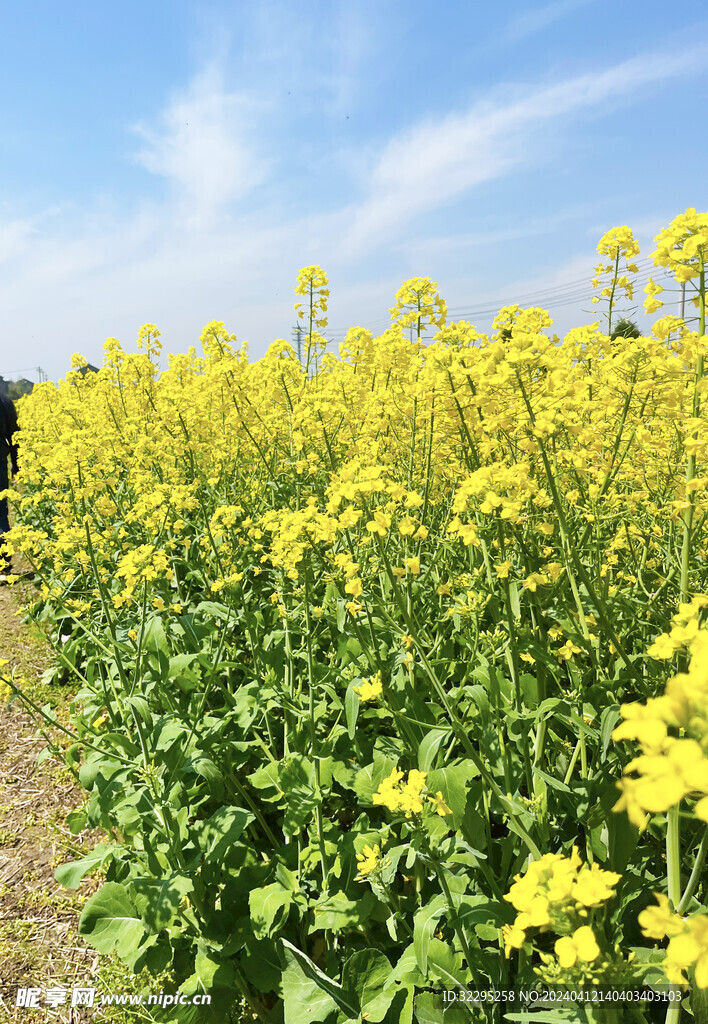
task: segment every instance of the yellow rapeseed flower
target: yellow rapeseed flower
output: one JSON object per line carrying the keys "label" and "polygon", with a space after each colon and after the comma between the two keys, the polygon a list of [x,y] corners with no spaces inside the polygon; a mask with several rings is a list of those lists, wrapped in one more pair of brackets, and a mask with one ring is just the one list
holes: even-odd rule
{"label": "yellow rapeseed flower", "polygon": [[562,937],[555,942],[554,949],[559,961],[560,966],[565,969],[573,967],[577,961],[592,962],[600,955],[600,949],[591,927],[584,924],[571,935]]}
{"label": "yellow rapeseed flower", "polygon": [[358,695],[361,702],[373,701],[381,695],[383,690],[382,683],[381,673],[379,670],[375,676],[370,677],[362,682],[361,686],[357,687],[353,687],[354,692]]}

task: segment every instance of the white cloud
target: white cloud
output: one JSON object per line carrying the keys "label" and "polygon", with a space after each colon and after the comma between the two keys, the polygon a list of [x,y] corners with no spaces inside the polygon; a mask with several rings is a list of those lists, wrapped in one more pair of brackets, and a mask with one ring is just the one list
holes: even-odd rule
{"label": "white cloud", "polygon": [[602,72],[584,74],[547,86],[516,90],[516,96],[503,102],[479,102],[466,112],[425,120],[388,141],[371,172],[367,198],[353,210],[351,228],[342,246],[353,255],[398,233],[415,217],[438,208],[484,182],[498,178],[514,167],[540,159],[542,132],[550,122],[556,129],[559,117],[634,97],[643,86],[686,74],[691,67],[700,73],[708,48],[701,46],[688,51],[654,54],[633,58]]}
{"label": "white cloud", "polygon": [[195,224],[212,221],[221,211],[250,192],[266,178],[270,163],[258,150],[254,140],[256,123],[263,112],[264,104],[245,94],[225,92],[221,75],[214,65],[194,80],[186,94],[175,97],[161,117],[158,128],[139,123],[134,130],[144,143],[135,159],[151,172],[164,177],[173,185],[181,213]]}

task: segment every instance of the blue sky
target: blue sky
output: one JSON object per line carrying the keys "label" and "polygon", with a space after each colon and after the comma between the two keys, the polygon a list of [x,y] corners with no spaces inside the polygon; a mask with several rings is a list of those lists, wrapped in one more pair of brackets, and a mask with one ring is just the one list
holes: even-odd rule
{"label": "blue sky", "polygon": [[318,262],[330,276],[330,336],[337,341],[352,324],[384,329],[396,289],[406,277],[431,276],[454,314],[487,330],[496,306],[512,301],[549,308],[559,334],[599,316],[589,301],[598,237],[615,224],[630,224],[648,256],[655,233],[688,206],[707,209],[708,10],[702,0],[685,0],[672,18],[659,0],[508,0],[503,4],[405,1],[198,3],[187,0],[58,4],[27,0],[22,5],[2,3],[0,139],[0,372],[8,378],[39,364],[54,379],[63,375],[75,350],[100,364],[105,337],[116,336],[131,350],[140,325],[154,321],[162,331],[166,351],[186,351],[209,320],[223,320],[257,359],[275,338],[291,336],[294,279],[300,266]]}

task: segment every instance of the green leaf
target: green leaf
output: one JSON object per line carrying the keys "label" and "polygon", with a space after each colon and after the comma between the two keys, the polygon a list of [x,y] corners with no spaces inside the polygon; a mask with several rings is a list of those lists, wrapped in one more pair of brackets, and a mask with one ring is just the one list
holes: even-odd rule
{"label": "green leaf", "polygon": [[456,921],[466,928],[474,928],[477,933],[489,926],[496,933],[503,924],[511,923],[514,917],[514,910],[508,903],[490,900],[486,896],[462,894],[456,907]]}
{"label": "green leaf", "polygon": [[604,709],[601,717],[600,728],[601,744],[603,759],[606,757],[611,739],[611,734],[621,717],[618,704],[613,704]]}
{"label": "green leaf", "polygon": [[362,1019],[367,1021],[378,1022],[383,1018],[395,994],[393,990],[386,988],[391,972],[391,965],[383,953],[370,948],[357,951],[345,962],[342,972],[342,987],[350,997],[352,1004],[358,1003],[358,1014],[356,1020]]}
{"label": "green leaf", "polygon": [[132,898],[143,921],[150,931],[157,932],[170,926],[178,915],[181,902],[188,893],[192,892],[194,887],[191,879],[182,875],[174,874],[158,878],[146,877],[131,879],[130,888]]}
{"label": "green leaf", "polygon": [[249,906],[255,938],[262,939],[268,937],[283,923],[293,899],[293,892],[285,888],[278,882],[274,882],[266,886],[251,891],[249,895]]}
{"label": "green leaf", "polygon": [[141,695],[136,695],[125,699],[125,704],[136,712],[143,721],[149,725],[152,724],[152,714],[147,700]]}
{"label": "green leaf", "polygon": [[386,850],[380,872],[380,878],[384,885],[389,885],[392,883],[397,871],[400,858],[407,853],[409,848],[408,844],[405,844]]}
{"label": "green leaf", "polygon": [[428,775],[426,782],[427,789],[434,795],[440,790],[446,803],[452,809],[454,828],[459,828],[464,815],[467,799],[467,783],[480,773],[471,760],[466,760],[457,765],[431,771]]}
{"label": "green leaf", "polygon": [[284,888],[294,893],[299,892],[298,878],[297,874],[282,863],[278,863],[276,869],[276,878]]}
{"label": "green leaf", "polygon": [[213,617],[222,620],[227,620],[230,615],[229,608],[225,605],[216,602],[206,601],[198,604],[195,611],[203,616]]}
{"label": "green leaf", "polygon": [[247,825],[254,819],[254,814],[239,807],[231,806],[222,806],[212,816],[200,823],[199,834],[199,844],[204,854],[205,862],[222,862],[235,842],[239,839]]}
{"label": "green leaf", "polygon": [[223,771],[219,769],[213,761],[206,757],[198,756],[191,759],[185,766],[185,772],[189,767],[199,776],[206,780],[210,784],[209,791],[216,800],[223,796]]}
{"label": "green leaf", "polygon": [[284,835],[292,837],[296,835],[311,818],[321,799],[321,795],[315,784],[315,773],[313,763],[301,754],[292,754],[280,761],[280,784],[287,797],[287,803],[282,826]]}
{"label": "green leaf", "polygon": [[442,993],[421,992],[416,995],[415,1002],[415,1018],[418,1024],[469,1024],[471,1017],[471,1010],[462,1005],[457,1006],[453,1003],[443,1002]]}
{"label": "green leaf", "polygon": [[428,904],[417,911],[414,917],[413,943],[418,967],[422,975],[427,976],[428,955],[429,946],[438,920],[447,908],[447,902],[444,894],[438,894]]}
{"label": "green leaf", "polygon": [[449,946],[444,942],[433,937],[430,941],[428,951],[428,966],[430,974],[442,981],[446,988],[468,988],[470,980],[468,972],[461,965],[461,954],[455,956]]}
{"label": "green leaf", "polygon": [[[174,679],[189,669],[189,667],[199,656],[195,653],[182,653],[169,658],[169,678]],[[197,677],[196,673],[192,672],[191,674]]]}
{"label": "green leaf", "polygon": [[159,615],[153,615],[148,618],[142,639],[142,643],[146,650],[157,655],[162,654],[169,659],[169,647],[163,624]]}
{"label": "green leaf", "polygon": [[200,673],[190,666],[198,657],[195,653],[189,654],[183,653],[169,658],[168,678],[174,681],[179,687],[183,691],[187,693],[191,692],[199,686],[200,678]]}
{"label": "green leaf", "polygon": [[107,882],[88,901],[83,910],[79,923],[79,933],[94,948],[103,953],[116,952],[119,957],[126,959],[141,946],[145,935],[144,927],[136,909],[129,897],[126,887],[115,882]]}
{"label": "green leaf", "polygon": [[87,828],[87,817],[84,809],[70,811],[66,816],[66,823],[72,834],[77,834]]}
{"label": "green leaf", "polygon": [[200,947],[195,958],[195,967],[194,974],[181,985],[180,991],[188,995],[193,995],[199,993],[212,993],[220,990],[232,993],[236,992],[239,982],[232,966],[227,960],[220,958],[200,942]]}
{"label": "green leaf", "polygon": [[418,769],[423,772],[428,772],[435,759],[436,755],[441,744],[448,739],[451,734],[451,730],[431,729],[420,743],[418,750]]}
{"label": "green leaf", "polygon": [[263,993],[276,992],[281,984],[282,966],[273,940],[259,940],[249,937],[245,947],[239,955],[239,962],[243,974],[256,990]]}
{"label": "green leaf", "polygon": [[398,988],[395,992],[394,998],[384,1018],[383,1024],[413,1024],[413,1012],[414,990],[412,986],[405,988]]}
{"label": "green leaf", "polygon": [[262,790],[272,790],[275,792],[261,795],[263,800],[272,801],[278,800],[285,795],[280,785],[279,772],[279,765],[275,762],[271,762],[258,769],[248,777],[248,781],[257,789]]}
{"label": "green leaf", "polygon": [[389,978],[389,984],[404,983],[416,985],[420,986],[424,983],[424,979],[418,968],[414,945],[412,942],[404,951],[393,969]]}
{"label": "green leaf", "polygon": [[85,875],[101,868],[120,848],[115,845],[101,845],[96,846],[90,854],[80,860],[61,865],[55,871],[54,878],[67,889],[76,889]]}
{"label": "green leaf", "polygon": [[572,794],[573,791],[564,783],[560,780],[548,774],[537,767],[533,767],[533,773],[544,781],[548,785],[555,790],[566,793]]}
{"label": "green leaf", "polygon": [[314,923],[309,931],[328,930],[338,932],[357,927],[367,919],[377,901],[371,890],[367,889],[357,900],[349,900],[343,891],[321,897],[312,908],[315,916]]}
{"label": "green leaf", "polygon": [[162,718],[158,721],[150,737],[150,743],[156,751],[167,752],[186,744],[189,731],[187,724],[171,719]]}
{"label": "green leaf", "polygon": [[609,868],[621,874],[625,872],[630,859],[638,844],[639,838],[639,831],[635,825],[631,823],[626,813],[609,813],[606,819],[608,834],[608,846]]}
{"label": "green leaf", "polygon": [[356,1020],[358,1013],[358,1007],[350,1003],[346,998],[341,985],[333,981],[322,971],[302,952],[286,940],[281,939],[287,965],[282,977],[284,1008],[284,1024],[311,1024],[316,1021],[324,1021],[329,1014],[338,1007]]}
{"label": "green leaf", "polygon": [[353,690],[355,680],[352,680],[348,687],[345,698],[345,709],[348,735],[350,739],[354,739],[360,704],[359,696]]}

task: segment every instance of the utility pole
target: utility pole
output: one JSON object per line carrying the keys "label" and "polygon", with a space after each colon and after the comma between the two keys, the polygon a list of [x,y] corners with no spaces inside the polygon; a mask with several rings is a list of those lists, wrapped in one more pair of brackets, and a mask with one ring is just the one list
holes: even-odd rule
{"label": "utility pole", "polygon": [[292,333],[293,341],[296,345],[298,358],[298,362],[302,365],[301,338],[301,328],[299,324],[292,328]]}
{"label": "utility pole", "polygon": [[679,301],[679,317],[684,320],[685,310],[685,296],[686,282],[684,281],[681,285],[681,297]]}

